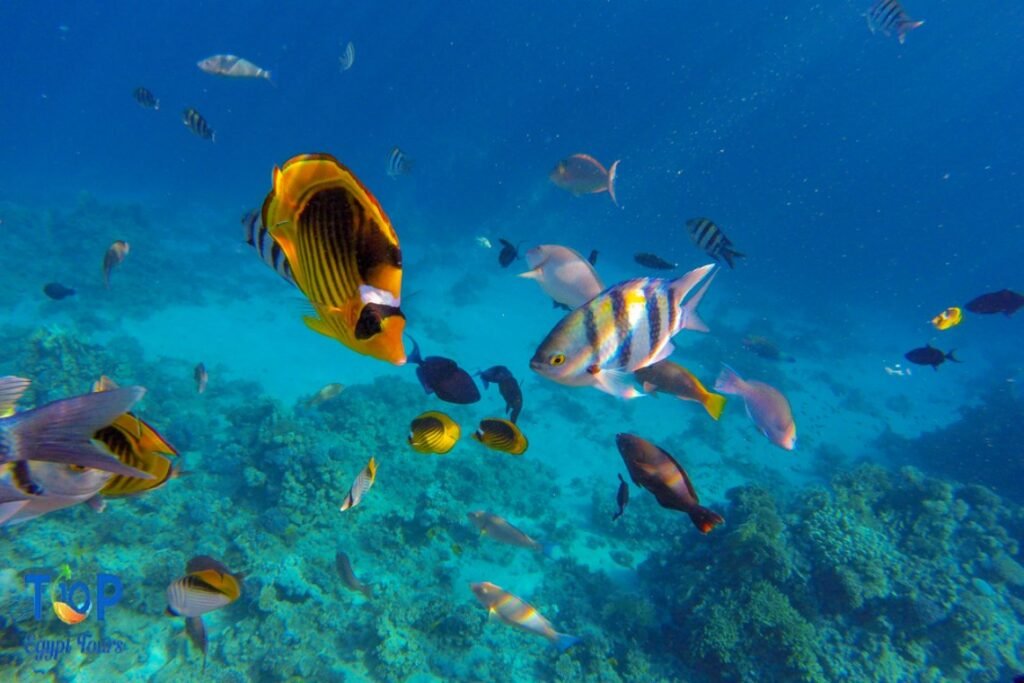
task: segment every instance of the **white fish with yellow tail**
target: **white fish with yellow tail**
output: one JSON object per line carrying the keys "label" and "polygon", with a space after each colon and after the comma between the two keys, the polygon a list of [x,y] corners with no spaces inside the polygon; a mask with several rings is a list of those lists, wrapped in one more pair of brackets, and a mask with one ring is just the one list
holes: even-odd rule
{"label": "white fish with yellow tail", "polygon": [[490,582],[470,583],[471,589],[476,597],[488,610],[490,616],[508,625],[523,631],[546,638],[556,648],[562,653],[581,639],[572,635],[556,632],[551,623],[530,604]]}
{"label": "white fish with yellow tail", "polygon": [[525,258],[530,269],[526,272],[519,274],[519,277],[536,280],[547,294],[558,304],[573,310],[598,295],[604,288],[592,264],[573,249],[558,245],[540,245],[527,251]]}
{"label": "white fish with yellow tail", "polygon": [[365,494],[372,486],[374,482],[377,469],[377,465],[375,459],[371,457],[365,468],[360,473],[353,482],[348,493],[340,507],[340,511],[345,511],[354,507],[359,504]]}
{"label": "white fish with yellow tail", "polygon": [[261,78],[271,81],[271,72],[262,68],[243,58],[228,54],[214,55],[197,62],[197,66],[203,71],[210,74],[236,78]]}
{"label": "white fish with yellow tail", "polygon": [[530,361],[532,370],[553,381],[570,386],[592,386],[623,399],[643,395],[631,384],[630,373],[667,358],[675,349],[670,339],[683,329],[708,331],[696,310],[713,277],[714,263],[689,272],[677,279],[640,278],[617,284],[565,316],[545,338]]}

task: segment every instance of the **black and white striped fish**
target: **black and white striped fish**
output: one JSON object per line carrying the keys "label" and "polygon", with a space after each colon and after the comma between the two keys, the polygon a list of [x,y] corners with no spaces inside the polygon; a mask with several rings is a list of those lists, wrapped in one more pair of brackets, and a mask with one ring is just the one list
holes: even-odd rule
{"label": "black and white striped fish", "polygon": [[261,213],[258,209],[246,213],[242,218],[245,241],[255,249],[262,261],[292,285],[296,285],[291,266],[284,252],[270,234],[268,229],[262,224]]}
{"label": "black and white striped fish", "polygon": [[144,87],[139,87],[134,90],[133,95],[136,102],[142,107],[157,110],[159,109],[159,101],[151,91]]}
{"label": "black and white striped fish", "polygon": [[674,349],[671,338],[683,329],[708,331],[696,310],[713,277],[714,263],[691,271],[677,279],[640,278],[620,283],[606,290],[571,312],[557,324],[540,345],[530,362],[533,371],[556,382],[571,386],[593,386],[615,396],[633,398],[642,395],[631,383],[631,373],[668,357]]}
{"label": "black and white striped fish", "polygon": [[183,113],[183,124],[193,133],[199,137],[205,139],[215,142],[215,132],[208,124],[201,114],[193,108],[186,108]]}
{"label": "black and white striped fish", "polygon": [[354,45],[350,40],[347,45],[343,53],[339,58],[339,67],[342,72],[349,70],[353,66],[355,58],[355,50]]}
{"label": "black and white striped fish", "polygon": [[710,256],[719,261],[724,260],[730,268],[734,267],[734,258],[741,258],[745,255],[734,249],[731,241],[714,222],[707,218],[700,217],[688,220],[686,224],[690,236],[694,243],[702,249]]}
{"label": "black and white striped fish", "polygon": [[867,24],[872,33],[879,32],[888,38],[894,31],[897,35],[899,43],[903,44],[908,33],[924,24],[923,20],[916,21],[911,19],[902,7],[898,0],[876,0],[866,13]]}
{"label": "black and white striped fish", "polygon": [[412,170],[413,165],[413,161],[407,157],[403,151],[399,147],[395,146],[390,152],[387,158],[386,165],[386,171],[389,176],[393,178],[407,174]]}

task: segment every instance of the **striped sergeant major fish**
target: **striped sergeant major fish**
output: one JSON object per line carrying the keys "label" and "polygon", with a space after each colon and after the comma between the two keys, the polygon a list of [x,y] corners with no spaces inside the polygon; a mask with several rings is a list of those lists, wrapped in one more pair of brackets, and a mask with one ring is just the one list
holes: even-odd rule
{"label": "striped sergeant major fish", "polygon": [[193,108],[188,108],[183,111],[183,124],[194,134],[201,138],[215,142],[215,132],[208,124],[201,114]]}
{"label": "striped sergeant major fish", "polygon": [[276,272],[284,279],[295,287],[296,285],[292,268],[283,250],[270,234],[268,230],[262,223],[260,210],[252,210],[243,215],[242,220],[245,242],[254,248],[262,261]]}
{"label": "striped sergeant major fish", "polygon": [[686,224],[688,232],[692,240],[711,257],[719,261],[724,260],[730,268],[734,267],[734,258],[743,258],[745,255],[735,250],[731,241],[714,222],[707,218],[702,217],[687,220]]}
{"label": "striped sergeant major fish", "polygon": [[872,33],[879,32],[888,38],[894,31],[897,35],[899,43],[903,44],[908,33],[924,24],[923,20],[916,21],[911,19],[898,0],[876,0],[865,15],[869,29]]}
{"label": "striped sergeant major fish", "polygon": [[388,155],[386,162],[386,169],[387,175],[393,178],[410,173],[414,164],[413,160],[409,159],[403,151],[399,147],[394,146]]}
{"label": "striped sergeant major fish", "polygon": [[633,398],[642,395],[631,383],[629,374],[666,358],[675,350],[671,338],[683,329],[708,331],[696,310],[714,275],[715,264],[709,264],[689,272],[675,280],[643,278],[626,281],[611,287],[565,316],[542,342],[529,364],[534,371],[553,381],[570,386],[592,386],[620,398]]}

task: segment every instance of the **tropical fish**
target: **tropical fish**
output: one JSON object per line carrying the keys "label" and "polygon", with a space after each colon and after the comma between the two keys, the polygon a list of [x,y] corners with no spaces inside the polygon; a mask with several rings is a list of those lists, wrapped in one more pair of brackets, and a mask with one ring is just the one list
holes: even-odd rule
{"label": "tropical fish", "polygon": [[76,294],[76,290],[65,286],[62,283],[52,282],[45,285],[43,289],[44,293],[50,298],[56,300],[60,300]]}
{"label": "tropical fish", "polygon": [[1024,295],[1008,289],[998,291],[981,295],[968,302],[965,307],[969,312],[980,314],[995,314],[1002,313],[1008,317],[1024,306]]}
{"label": "tropical fish", "polygon": [[113,475],[107,471],[57,463],[26,460],[0,466],[0,527],[19,524],[54,511],[73,506],[85,502],[98,511],[104,506],[98,493]]}
{"label": "tropical fish", "polygon": [[694,218],[686,221],[688,232],[693,242],[711,257],[718,261],[724,260],[730,268],[734,268],[734,259],[744,257],[744,255],[735,250],[731,241],[714,222],[707,218]]}
{"label": "tropical fish", "polygon": [[529,268],[528,272],[520,273],[519,277],[536,280],[547,294],[557,303],[574,309],[589,301],[602,292],[604,287],[593,266],[577,252],[567,247],[556,245],[540,245],[527,251],[525,257]]}
{"label": "tropical fish", "polygon": [[377,465],[375,459],[371,457],[366,466],[357,476],[353,482],[340,508],[342,512],[352,508],[359,504],[365,494],[372,486],[375,480]]}
{"label": "tropical fish", "polygon": [[523,631],[546,638],[558,651],[563,652],[581,640],[578,637],[556,632],[549,621],[540,614],[533,606],[490,582],[470,583],[471,590],[477,598],[488,610],[489,614],[506,624]]}
{"label": "tropical fish", "polygon": [[622,474],[617,474],[620,483],[617,491],[616,500],[618,507],[618,511],[613,514],[612,521],[616,520],[624,514],[627,505],[628,505],[630,494],[628,485],[621,475]]}
{"label": "tropical fish", "polygon": [[653,269],[664,270],[672,270],[679,267],[679,263],[670,262],[657,255],[649,253],[636,253],[634,257],[635,262],[642,266]]}
{"label": "tropical fish", "polygon": [[741,341],[742,346],[747,350],[762,358],[775,361],[795,362],[795,358],[783,355],[781,351],[777,345],[766,337],[755,335],[747,335]]}
{"label": "tropical fish", "polygon": [[341,394],[345,386],[339,383],[329,383],[320,389],[311,397],[305,403],[305,407],[310,408],[317,407]]}
{"label": "tropical fish", "polygon": [[409,159],[403,151],[399,147],[395,146],[388,154],[386,162],[386,171],[387,175],[393,178],[410,173],[414,164],[413,160]]}
{"label": "tropical fish", "polygon": [[358,179],[332,156],[325,154],[295,156],[273,172],[273,187],[263,203],[261,223],[283,253],[287,266],[278,267],[273,252],[256,227],[254,241],[263,261],[274,266],[278,273],[295,284],[310,301],[316,315],[304,317],[305,324],[316,332],[335,339],[356,352],[399,365],[406,361],[402,340],[405,318],[399,307],[402,275],[402,259],[397,236],[381,206]]}
{"label": "tropical fish", "polygon": [[675,280],[641,278],[617,284],[565,316],[543,340],[530,362],[532,370],[553,381],[570,386],[592,386],[624,399],[643,395],[629,384],[628,374],[669,357],[674,349],[671,338],[683,329],[708,331],[697,313],[697,307],[714,276],[712,263],[689,272]]}
{"label": "tropical fish", "polygon": [[183,124],[195,135],[203,139],[215,142],[215,132],[208,124],[204,117],[198,111],[193,108],[186,108],[183,112]]}
{"label": "tropical fish", "polygon": [[260,210],[252,210],[243,215],[242,220],[245,241],[256,250],[262,261],[276,272],[290,284],[297,287],[293,273],[284,251],[270,234],[270,232],[262,222]]}
{"label": "tropical fish", "polygon": [[437,411],[429,411],[420,415],[412,421],[409,434],[407,440],[414,450],[422,453],[445,454],[451,451],[461,435],[461,430],[458,424],[447,415]]}
{"label": "tropical fish", "polygon": [[539,542],[524,533],[505,519],[495,514],[481,510],[466,514],[482,534],[502,543],[532,550],[549,556],[553,549],[552,545]]}
{"label": "tropical fish", "polygon": [[240,575],[233,574],[220,562],[207,556],[199,556],[191,559],[186,566],[186,575],[171,582],[166,591],[168,604],[166,613],[171,616],[182,616],[188,618],[196,618],[232,603],[241,595]]}
{"label": "tropical fish", "polygon": [[202,671],[205,672],[206,661],[208,645],[208,638],[204,623],[201,617],[187,617],[185,620],[185,631],[194,646],[198,648],[203,654],[203,660]]}
{"label": "tropical fish", "polygon": [[110,276],[113,268],[121,264],[130,251],[130,246],[128,242],[121,240],[115,240],[105,253],[103,261],[103,274],[105,287],[109,289]]}
{"label": "tropical fish", "polygon": [[787,450],[793,450],[796,445],[797,436],[796,427],[789,402],[782,393],[770,385],[754,380],[743,380],[730,366],[724,365],[715,385],[715,390],[728,394],[737,395],[743,397],[748,415],[758,429],[773,443]]}
{"label": "tropical fish", "polygon": [[958,363],[960,362],[954,355],[955,350],[945,353],[933,347],[929,344],[925,344],[927,346],[914,349],[905,354],[905,358],[909,361],[915,364],[932,366],[937,371],[939,365],[947,360]]}
{"label": "tropical fish", "polygon": [[355,58],[355,50],[354,45],[350,40],[347,44],[342,54],[339,58],[339,68],[342,73],[352,68]]}
{"label": "tropical fish", "polygon": [[490,383],[496,383],[499,388],[499,392],[506,402],[506,412],[511,422],[516,423],[523,406],[523,397],[520,384],[506,366],[494,366],[478,373],[486,390]]}
{"label": "tropical fish", "polygon": [[261,68],[246,59],[233,55],[213,55],[197,62],[198,68],[207,73],[220,76],[242,78],[261,78],[271,81],[271,72]]}
{"label": "tropical fish", "polygon": [[596,249],[592,249],[587,259],[587,260],[592,266],[596,266],[597,260],[600,252]]}
{"label": "tropical fish", "polygon": [[620,433],[615,436],[617,446],[634,483],[651,492],[662,507],[687,513],[698,530],[705,534],[725,521],[720,515],[702,506],[687,473],[669,453],[640,437],[625,433]]}
{"label": "tropical fish", "polygon": [[208,382],[208,373],[205,367],[204,363],[200,362],[195,366],[193,375],[196,386],[197,393],[201,394],[205,392]]}
{"label": "tropical fish", "polygon": [[482,247],[487,249],[491,249],[493,245],[492,244],[488,237],[484,236],[477,236],[475,239],[478,244]]}
{"label": "tropical fish", "polygon": [[496,418],[487,418],[482,420],[472,437],[490,449],[514,455],[521,455],[528,449],[528,441],[516,424],[507,420]]}
{"label": "tropical fish", "polygon": [[373,598],[373,589],[371,585],[362,582],[355,576],[348,555],[342,551],[337,551],[335,561],[337,570],[345,585],[349,590],[362,593],[367,600]]}
{"label": "tropical fish", "polygon": [[897,34],[899,43],[903,44],[908,33],[924,24],[924,20],[918,21],[911,20],[909,16],[904,10],[898,0],[876,0],[868,10],[866,16],[868,26],[871,33],[879,32],[888,37],[892,35],[894,30]]}
{"label": "tropical fish", "polygon": [[[958,325],[962,322],[962,310],[957,307],[951,307],[946,309],[931,320],[931,324],[937,329],[941,331],[946,330]],[[1021,300],[1024,301],[1024,296]]]}
{"label": "tropical fish", "polygon": [[463,369],[452,359],[435,356],[422,357],[417,343],[410,337],[413,344],[413,349],[408,358],[409,362],[417,365],[416,375],[426,393],[436,395],[440,400],[457,404],[468,404],[478,402],[481,397],[479,390],[469,373]]}
{"label": "tropical fish", "polygon": [[502,238],[499,238],[499,242],[503,245],[498,256],[498,260],[501,267],[506,268],[514,261],[519,258],[518,245],[514,245],[508,241]]}
{"label": "tropical fish", "polygon": [[614,161],[609,169],[605,169],[603,165],[591,156],[584,154],[575,154],[558,162],[549,175],[550,180],[558,187],[568,191],[577,196],[607,191],[616,206],[615,184],[617,169],[619,161]]}
{"label": "tropical fish", "polygon": [[134,90],[133,96],[136,102],[142,107],[157,110],[159,109],[159,101],[150,90],[144,87],[139,87]]}
{"label": "tropical fish", "polygon": [[645,393],[664,392],[683,400],[694,401],[701,404],[713,419],[718,420],[726,402],[726,397],[708,391],[696,376],[684,367],[668,359],[665,359],[634,372],[634,377],[641,385]]}

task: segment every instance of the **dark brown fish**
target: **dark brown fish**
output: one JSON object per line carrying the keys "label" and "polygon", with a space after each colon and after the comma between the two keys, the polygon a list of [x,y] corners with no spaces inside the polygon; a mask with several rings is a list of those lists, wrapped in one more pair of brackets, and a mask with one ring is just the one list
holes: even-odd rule
{"label": "dark brown fish", "polygon": [[700,505],[698,497],[686,472],[670,454],[646,440],[631,434],[619,433],[616,437],[616,443],[634,483],[650,491],[662,507],[687,513],[696,527],[704,534],[725,521],[720,515]]}
{"label": "dark brown fish", "polygon": [[642,266],[653,269],[662,270],[673,270],[678,268],[678,263],[670,262],[654,254],[641,252],[634,255],[635,262]]}
{"label": "dark brown fish", "polygon": [[937,371],[939,365],[947,360],[959,363],[960,361],[954,357],[955,350],[945,353],[938,349],[931,347],[929,343],[928,345],[910,351],[905,354],[905,358],[909,361],[915,364],[932,366]]}
{"label": "dark brown fish", "polygon": [[620,484],[618,488],[616,500],[618,507],[618,511],[613,515],[612,520],[613,522],[623,515],[626,507],[629,501],[630,494],[628,485],[622,477],[620,473],[618,477]]}
{"label": "dark brown fish", "polygon": [[346,587],[350,590],[362,593],[366,599],[371,599],[373,595],[373,589],[371,585],[362,582],[355,576],[349,559],[346,553],[339,551],[336,554],[336,567]]}
{"label": "dark brown fish", "polygon": [[109,288],[109,281],[110,275],[114,267],[122,263],[129,252],[130,246],[128,242],[121,240],[116,240],[108,249],[105,254],[103,262],[103,268],[104,284],[106,288]]}
{"label": "dark brown fish", "polygon": [[519,258],[519,245],[514,245],[508,241],[502,238],[499,238],[499,242],[503,245],[498,257],[499,264],[504,268],[508,267],[512,263]]}
{"label": "dark brown fish", "polygon": [[592,249],[587,259],[592,266],[596,266],[597,260],[600,252],[596,249]]}
{"label": "dark brown fish", "polygon": [[1024,295],[1018,293],[1008,289],[981,295],[967,303],[965,307],[968,311],[979,314],[995,314],[1002,313],[1008,317],[1024,306]]}

